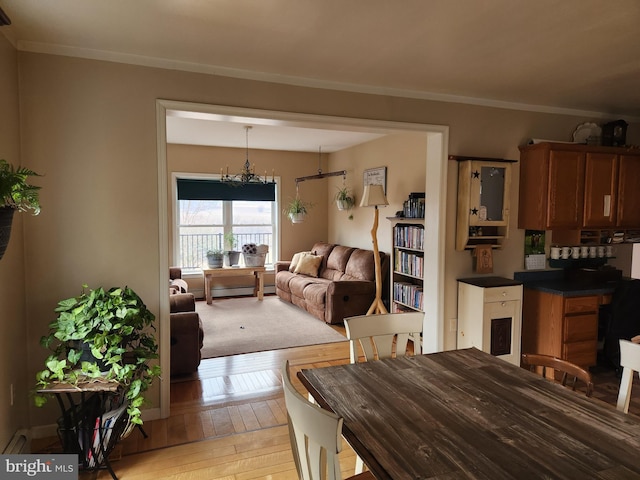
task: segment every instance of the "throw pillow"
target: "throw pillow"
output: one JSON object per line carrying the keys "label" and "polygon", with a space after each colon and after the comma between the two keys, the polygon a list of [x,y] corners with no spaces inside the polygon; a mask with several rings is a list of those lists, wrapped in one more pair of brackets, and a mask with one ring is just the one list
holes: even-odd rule
{"label": "throw pillow", "polygon": [[289,269],[290,272],[294,272],[296,267],[302,256],[312,253],[308,251],[305,252],[299,252],[295,254],[292,258]]}
{"label": "throw pillow", "polygon": [[318,277],[318,271],[320,264],[322,260],[322,256],[318,256],[310,254],[307,254],[302,256],[295,268],[294,273],[298,273],[314,277]]}

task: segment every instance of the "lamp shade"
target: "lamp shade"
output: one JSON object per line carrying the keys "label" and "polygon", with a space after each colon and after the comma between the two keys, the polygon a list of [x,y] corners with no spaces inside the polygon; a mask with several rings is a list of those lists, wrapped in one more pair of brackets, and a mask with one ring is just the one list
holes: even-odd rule
{"label": "lamp shade", "polygon": [[382,185],[365,185],[360,205],[360,207],[366,207],[384,205],[389,205],[385,195],[384,189]]}

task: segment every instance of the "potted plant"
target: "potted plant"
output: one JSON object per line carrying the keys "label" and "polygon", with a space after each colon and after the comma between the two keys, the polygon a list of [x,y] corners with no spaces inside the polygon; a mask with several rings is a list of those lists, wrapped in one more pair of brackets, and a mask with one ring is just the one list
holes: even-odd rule
{"label": "potted plant", "polygon": [[342,188],[338,188],[338,191],[334,197],[337,205],[338,210],[349,210],[355,206],[355,198],[348,186],[343,186]]}
{"label": "potted plant", "polygon": [[296,198],[291,201],[283,211],[290,219],[292,223],[300,223],[304,221],[304,218],[313,204],[304,201],[296,197]]}
{"label": "potted plant", "polygon": [[0,159],[0,260],[4,254],[9,241],[13,216],[15,211],[23,212],[30,211],[36,216],[40,211],[39,194],[38,190],[42,187],[32,185],[27,182],[29,176],[39,176],[36,172],[24,167],[19,167],[16,169],[4,159]]}
{"label": "potted plant", "polygon": [[213,249],[215,250],[210,250],[206,253],[209,268],[220,268],[223,266],[224,254],[223,250],[217,249]]}
{"label": "potted plant", "polygon": [[[106,380],[116,380],[122,388],[127,402],[127,412],[133,424],[142,424],[140,407],[144,404],[144,393],[150,386],[154,378],[160,375],[160,367],[149,362],[158,358],[156,341],[153,335],[155,316],[146,306],[138,295],[130,287],[91,290],[84,284],[82,292],[79,296],[60,301],[55,311],[59,315],[49,326],[49,334],[41,338],[40,344],[52,351],[45,363],[46,368],[36,374],[37,389],[59,383],[75,385],[79,383]],[[37,393],[34,398],[37,406],[45,405],[48,397]]]}
{"label": "potted plant", "polygon": [[241,252],[235,250],[237,245],[237,240],[233,232],[228,232],[224,234],[224,238],[225,246],[229,249],[224,252],[225,259],[225,263],[229,266],[237,265],[239,262]]}

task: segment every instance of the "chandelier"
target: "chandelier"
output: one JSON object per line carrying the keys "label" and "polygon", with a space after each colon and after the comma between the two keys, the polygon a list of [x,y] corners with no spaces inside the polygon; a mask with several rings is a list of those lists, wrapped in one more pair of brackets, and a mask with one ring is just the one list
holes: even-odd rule
{"label": "chandelier", "polygon": [[275,184],[275,171],[272,171],[272,176],[270,181],[267,176],[267,171],[264,172],[264,176],[261,176],[255,173],[255,164],[252,166],[249,160],[249,132],[252,126],[245,126],[246,136],[246,158],[242,170],[237,174],[229,174],[229,167],[226,168],[226,174],[221,168],[221,181],[236,186],[241,186],[247,184]]}

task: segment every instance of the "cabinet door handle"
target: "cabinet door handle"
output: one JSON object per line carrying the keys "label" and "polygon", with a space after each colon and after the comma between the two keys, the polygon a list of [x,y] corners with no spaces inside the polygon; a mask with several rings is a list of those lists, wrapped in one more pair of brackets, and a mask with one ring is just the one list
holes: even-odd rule
{"label": "cabinet door handle", "polygon": [[504,307],[506,306],[506,302],[501,302],[501,306]]}
{"label": "cabinet door handle", "polygon": [[604,195],[604,204],[603,215],[606,217],[610,216],[611,208],[611,195]]}

